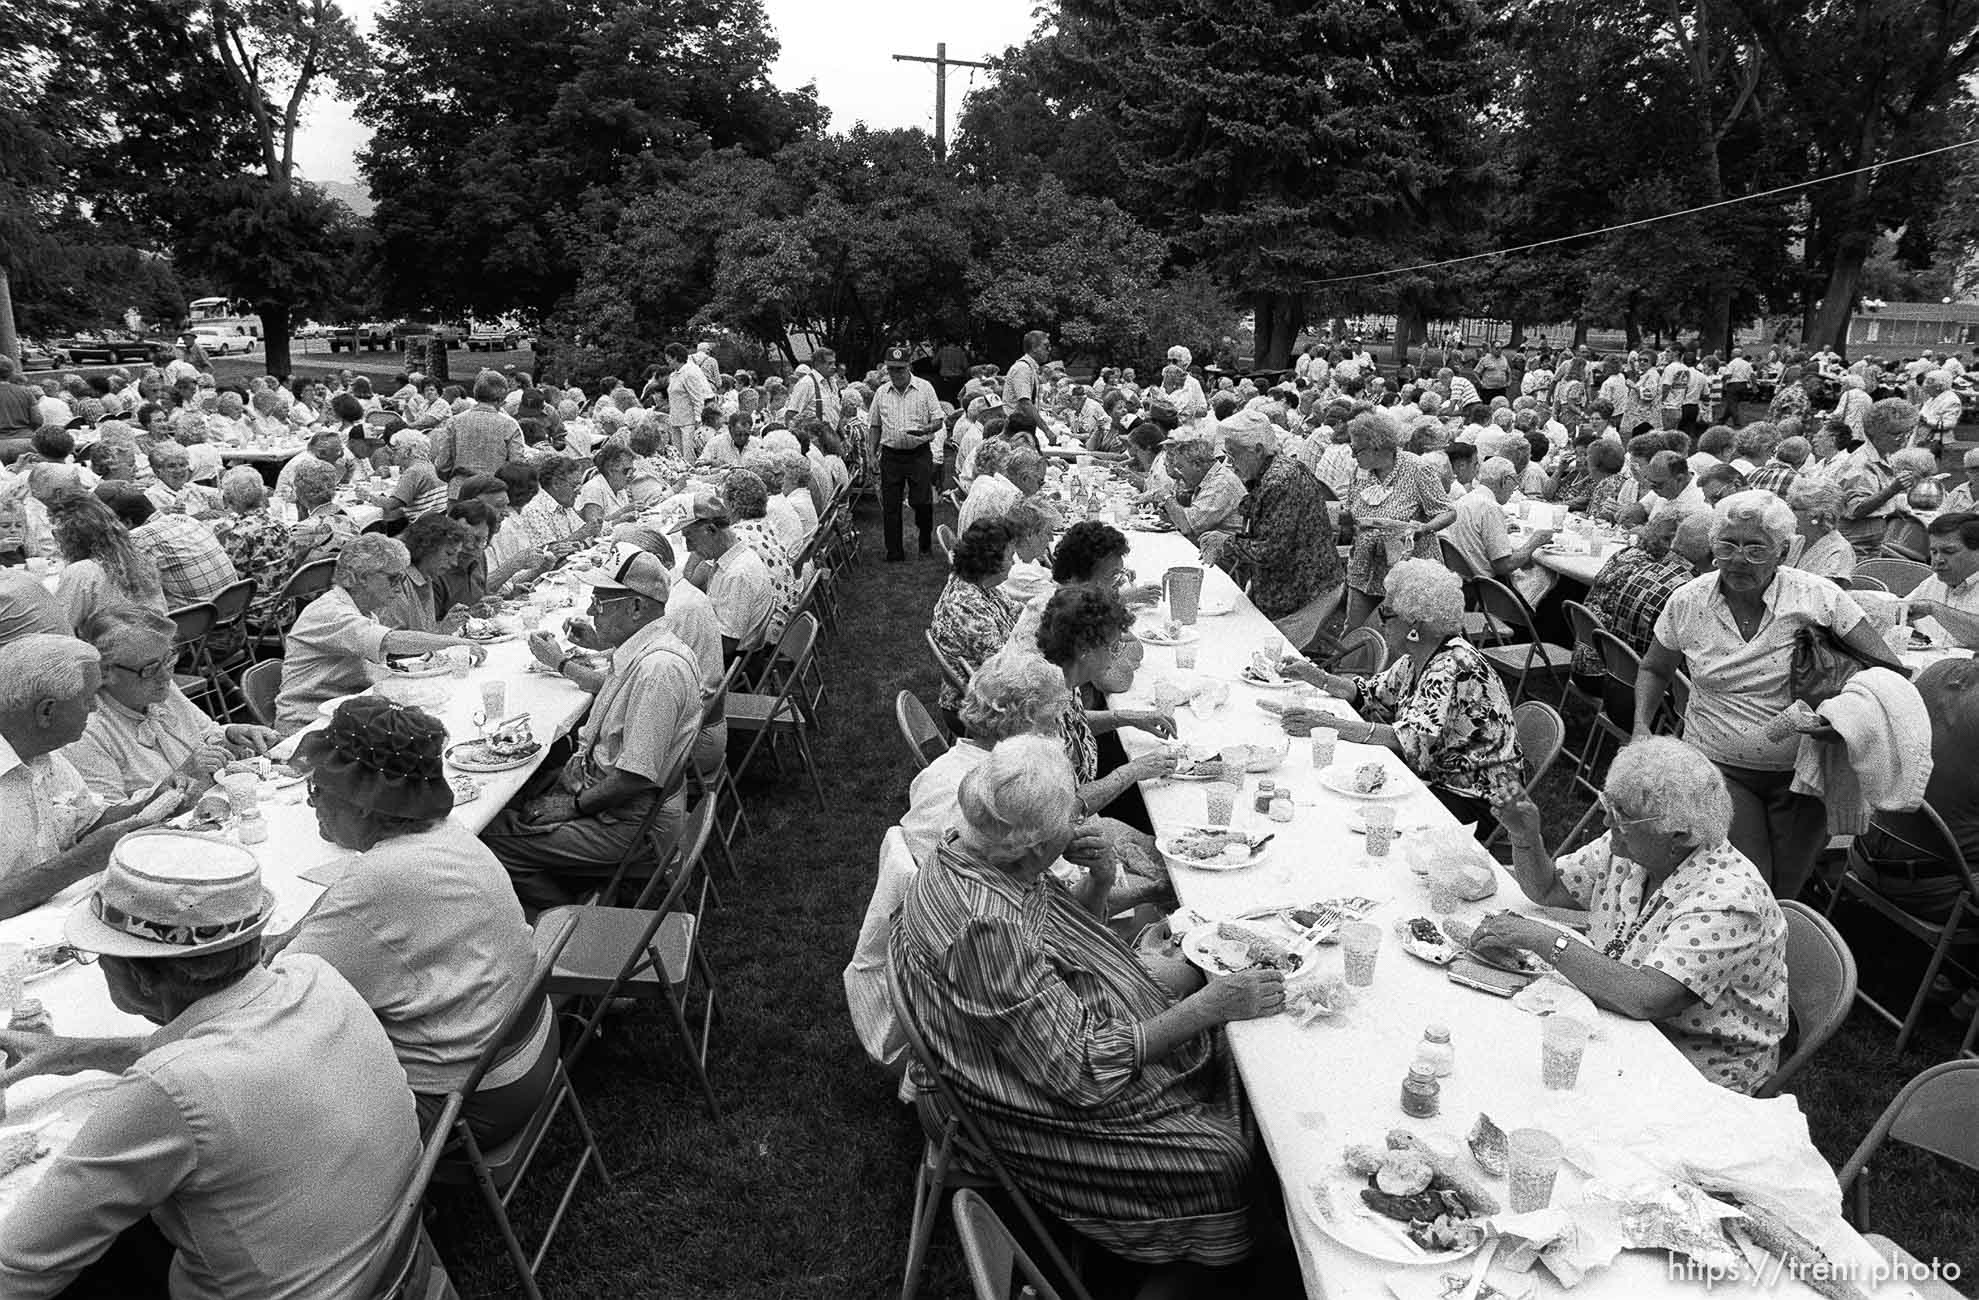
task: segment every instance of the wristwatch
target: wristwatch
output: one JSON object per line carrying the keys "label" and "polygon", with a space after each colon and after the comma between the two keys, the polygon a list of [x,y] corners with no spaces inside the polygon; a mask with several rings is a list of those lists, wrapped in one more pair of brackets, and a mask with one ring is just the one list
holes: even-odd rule
{"label": "wristwatch", "polygon": [[1557,965],[1566,950],[1571,946],[1572,942],[1566,934],[1559,934],[1554,941],[1548,959],[1551,964]]}

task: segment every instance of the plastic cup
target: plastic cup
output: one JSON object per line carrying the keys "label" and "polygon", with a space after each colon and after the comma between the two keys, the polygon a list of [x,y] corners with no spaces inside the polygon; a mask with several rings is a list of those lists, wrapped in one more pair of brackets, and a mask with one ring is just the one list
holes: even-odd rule
{"label": "plastic cup", "polygon": [[1591,1027],[1585,1021],[1567,1015],[1553,1015],[1542,1020],[1541,1053],[1541,1070],[1544,1087],[1549,1090],[1563,1091],[1575,1088]]}
{"label": "plastic cup", "polygon": [[24,996],[27,946],[19,943],[0,944],[0,1009],[9,1010],[20,1005]]}
{"label": "plastic cup", "polygon": [[1369,857],[1384,857],[1388,855],[1396,834],[1394,808],[1384,804],[1365,803],[1360,806],[1359,812],[1366,832],[1366,850]]}
{"label": "plastic cup", "polygon": [[1310,736],[1312,766],[1316,770],[1324,770],[1331,767],[1335,758],[1337,743],[1337,733],[1330,727],[1315,727]]}
{"label": "plastic cup", "polygon": [[1205,787],[1207,822],[1214,826],[1228,826],[1231,821],[1239,788],[1236,784],[1225,782],[1210,782]]}
{"label": "plastic cup", "polygon": [[1556,1137],[1540,1129],[1524,1128],[1512,1130],[1508,1135],[1509,1157],[1509,1202],[1512,1213],[1523,1213],[1544,1209],[1550,1204],[1563,1153],[1562,1143]]}
{"label": "plastic cup", "polygon": [[1431,867],[1428,874],[1429,888],[1429,910],[1435,915],[1448,915],[1455,912],[1461,903],[1459,890],[1460,868],[1447,862],[1438,862]]}
{"label": "plastic cup", "polygon": [[1362,988],[1372,985],[1378,955],[1382,940],[1382,931],[1379,926],[1366,922],[1354,922],[1343,926],[1340,932],[1346,984]]}
{"label": "plastic cup", "polygon": [[507,683],[503,680],[497,679],[482,682],[479,687],[482,710],[488,724],[492,725],[507,717]]}
{"label": "plastic cup", "polygon": [[1193,642],[1177,644],[1174,648],[1174,659],[1176,668],[1183,670],[1192,670],[1196,667],[1198,646]]}
{"label": "plastic cup", "polygon": [[221,774],[217,782],[228,799],[234,815],[241,815],[258,808],[258,779],[255,774],[247,772]]}
{"label": "plastic cup", "polygon": [[1164,578],[1164,593],[1168,602],[1171,618],[1186,626],[1195,624],[1198,615],[1200,596],[1204,578],[1203,570],[1195,566],[1178,566],[1168,569]]}

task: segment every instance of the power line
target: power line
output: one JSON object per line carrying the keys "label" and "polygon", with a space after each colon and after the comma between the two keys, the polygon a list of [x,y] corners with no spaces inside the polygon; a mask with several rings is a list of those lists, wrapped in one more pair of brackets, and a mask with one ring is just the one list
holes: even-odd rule
{"label": "power line", "polygon": [[946,42],[938,42],[935,57],[898,54],[891,56],[895,61],[932,64],[936,71],[936,115],[935,148],[937,161],[944,161],[946,156],[946,75],[950,67],[966,67],[972,70],[990,67],[989,63],[949,58],[946,54]]}
{"label": "power line", "polygon": [[1502,249],[1402,267],[1305,281],[1305,286],[1310,288],[1436,269],[1488,258],[1494,258],[1708,212],[1716,209],[1780,195],[1887,167],[1901,165],[1979,144],[1979,137],[1850,170],[1811,179],[1760,192],[1721,200],[1695,207],[1591,230]]}

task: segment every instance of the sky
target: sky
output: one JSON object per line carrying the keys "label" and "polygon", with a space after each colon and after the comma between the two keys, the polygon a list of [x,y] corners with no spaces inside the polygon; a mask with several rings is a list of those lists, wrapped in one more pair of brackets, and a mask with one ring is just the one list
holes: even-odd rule
{"label": "sky", "polygon": [[[934,56],[936,43],[946,41],[950,57],[977,61],[1025,40],[1036,26],[1031,0],[977,0],[953,6],[922,0],[856,0],[846,5],[820,5],[811,0],[763,0],[781,43],[781,54],[771,70],[777,86],[788,90],[815,81],[834,130],[847,130],[858,120],[879,128],[917,127],[933,131],[935,75],[932,65],[894,62],[893,53]],[[324,99],[315,105],[297,140],[298,163],[305,176],[316,181],[358,181],[355,154],[369,136],[344,103]],[[949,128],[952,134],[963,96],[981,72],[955,68],[948,73]],[[344,0],[344,7],[365,31],[384,0]]]}

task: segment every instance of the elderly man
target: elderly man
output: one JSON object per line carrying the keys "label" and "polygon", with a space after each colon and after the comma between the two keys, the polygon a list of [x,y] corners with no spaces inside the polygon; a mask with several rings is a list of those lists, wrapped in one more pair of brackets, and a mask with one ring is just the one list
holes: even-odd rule
{"label": "elderly man", "polygon": [[733,468],[741,465],[755,432],[751,419],[746,413],[738,412],[727,417],[726,430],[728,437],[710,439],[701,449],[697,459],[698,464],[720,468]]}
{"label": "elderly man", "polygon": [[1693,481],[1703,495],[1706,506],[1714,506],[1719,501],[1735,493],[1746,490],[1749,486],[1743,474],[1729,463],[1717,463],[1697,473]]}
{"label": "elderly man", "polygon": [[1748,487],[1771,491],[1784,499],[1788,497],[1794,483],[1811,453],[1811,443],[1804,437],[1793,435],[1780,440],[1773,449],[1771,457],[1756,468],[1748,477]]}
{"label": "elderly man", "polygon": [[[1907,598],[1913,617],[1928,616],[1961,648],[1979,648],[1979,576],[1979,513],[1941,514],[1926,527],[1932,576],[1915,587]],[[1939,630],[1926,625],[1927,633]]]}
{"label": "elderly man", "polygon": [[100,657],[93,648],[71,637],[39,633],[23,636],[0,648],[0,918],[11,917],[36,906],[74,882],[101,870],[115,841],[131,831],[160,822],[178,810],[181,797],[174,791],[149,789],[136,799],[107,808],[94,796],[74,766],[59,752],[82,737],[103,679]]}
{"label": "elderly man", "polygon": [[910,349],[897,345],[886,350],[884,358],[888,381],[874,396],[867,431],[869,462],[879,464],[885,558],[890,562],[905,561],[902,498],[913,508],[921,555],[930,554],[933,536],[933,496],[934,464],[930,448],[933,438],[944,429],[944,418],[931,384],[912,375]]}
{"label": "elderly man", "polygon": [[361,530],[336,500],[340,477],[336,467],[317,460],[303,460],[294,477],[295,502],[300,517],[290,531],[294,562],[297,567],[315,560],[332,557]]}
{"label": "elderly man", "polygon": [[[1191,540],[1200,542],[1217,534],[1234,532],[1242,523],[1241,513],[1247,494],[1243,483],[1230,467],[1218,461],[1216,447],[1205,438],[1187,438],[1171,445],[1165,462],[1171,481],[1156,488],[1152,499],[1178,531]],[[1261,414],[1247,412],[1262,421]]]}
{"label": "elderly man", "polygon": [[[80,1131],[0,1227],[0,1293],[17,1298],[55,1296],[147,1213],[172,1244],[171,1293],[177,1300],[286,1295],[358,1300],[376,1294],[374,1265],[418,1162],[420,1136],[407,1080],[376,1017],[347,981],[319,958],[299,954],[262,966],[260,938],[275,908],[251,853],[217,837],[133,836],[119,845],[98,889],[69,915],[64,936],[75,948],[100,954],[103,976],[117,1008],[163,1027],[142,1039],[72,1039],[9,1033],[0,1040],[16,1063],[9,1077],[102,1070],[118,1075],[98,1096]],[[423,1250],[415,1273],[433,1266]]]}
{"label": "elderly man", "polygon": [[552,453],[537,463],[538,491],[517,513],[512,526],[518,530],[522,544],[531,550],[546,551],[560,558],[588,543],[597,534],[598,528],[586,523],[575,506],[585,463],[572,458]]}
{"label": "elderly man", "polygon": [[1533,554],[1553,539],[1553,530],[1537,530],[1522,546],[1512,547],[1503,507],[1518,489],[1519,474],[1511,461],[1499,456],[1491,456],[1478,468],[1475,486],[1456,503],[1454,520],[1441,533],[1470,565],[1474,575],[1503,580],[1531,563]]}
{"label": "elderly man", "polygon": [[1634,526],[1673,506],[1689,511],[1707,508],[1703,489],[1695,482],[1686,458],[1681,452],[1662,450],[1654,453],[1647,461],[1642,478],[1643,492],[1634,505],[1626,508],[1621,514],[1625,523]]}
{"label": "elderly man", "polygon": [[[1687,515],[1681,510],[1664,510],[1642,527],[1635,546],[1619,550],[1601,566],[1589,588],[1585,605],[1596,614],[1602,628],[1626,642],[1638,655],[1646,653],[1653,637],[1655,622],[1672,593],[1697,575],[1691,559],[1673,549],[1681,525],[1689,518],[1699,518],[1704,548],[1708,554],[1708,514]],[[1572,671],[1578,677],[1602,677],[1605,671],[1601,653],[1591,642],[1576,643]]]}
{"label": "elderly man", "polygon": [[277,701],[277,728],[286,736],[315,720],[318,705],[334,697],[362,692],[385,671],[386,656],[412,656],[458,646],[477,665],[485,656],[485,648],[457,637],[388,627],[377,618],[405,586],[411,561],[405,546],[393,539],[370,533],[353,538],[337,555],[333,585],[301,611],[285,639],[281,688]]}
{"label": "elderly man", "polygon": [[1851,451],[1837,476],[1846,495],[1840,530],[1863,560],[1874,557],[1881,546],[1890,516],[1905,511],[1904,495],[1915,481],[1912,475],[1898,471],[1889,460],[1917,425],[1917,408],[1899,397],[1874,402],[1863,422],[1863,444]]}
{"label": "elderly man", "polygon": [[1225,429],[1225,446],[1231,470],[1248,492],[1248,526],[1236,535],[1218,534],[1204,549],[1204,560],[1231,569],[1248,565],[1252,574],[1249,593],[1254,603],[1298,649],[1313,643],[1344,597],[1344,574],[1334,542],[1335,531],[1327,510],[1325,489],[1305,466],[1289,454],[1282,454],[1277,434],[1267,421],[1240,419]]}
{"label": "elderly man", "polygon": [[473,406],[440,424],[432,435],[433,458],[437,473],[445,480],[493,473],[502,465],[526,458],[526,445],[520,423],[500,408],[510,391],[508,381],[496,370],[482,370],[476,377],[472,388]]}
{"label": "elderly man", "polygon": [[160,514],[180,514],[199,517],[218,513],[222,509],[219,495],[215,490],[192,482],[193,472],[188,448],[174,442],[157,442],[151,448],[148,455],[155,481],[144,493]]}
{"label": "elderly man", "polygon": [[278,499],[291,502],[296,501],[295,478],[303,467],[313,460],[328,464],[337,470],[336,483],[340,484],[351,476],[357,462],[339,433],[332,429],[323,429],[311,434],[303,452],[290,458],[278,474],[274,491]]}
{"label": "elderly man", "polygon": [[1922,384],[1923,400],[1918,409],[1917,422],[1909,444],[1930,450],[1935,456],[1942,453],[1944,443],[1951,438],[1963,412],[1963,404],[1959,394],[1952,387],[1952,378],[1948,370],[1934,369],[1925,374]]}
{"label": "elderly man", "polygon": [[1972,448],[1963,453],[1961,465],[1965,478],[1947,493],[1941,507],[1941,513],[1947,514],[1972,512],[1979,507],[1979,448]]}
{"label": "elderly man", "polygon": [[987,472],[976,478],[958,514],[957,535],[966,532],[970,525],[984,519],[1001,518],[1014,505],[1035,495],[1046,480],[1044,457],[1030,446],[1005,447],[1000,464],[993,456],[978,455],[978,465],[996,472]]}
{"label": "elderly man", "polygon": [[1043,330],[1030,330],[1023,337],[1023,354],[1011,365],[1004,377],[1001,397],[1004,406],[1011,411],[1024,410],[1036,414],[1041,405],[1043,382],[1043,367],[1049,356],[1049,335]]}
{"label": "elderly man", "polygon": [[758,551],[734,534],[731,514],[719,496],[703,492],[693,498],[690,517],[680,530],[689,553],[684,572],[688,581],[705,592],[713,608],[725,660],[760,648],[777,610],[778,595],[772,575]]}
{"label": "elderly man", "polygon": [[665,565],[654,555],[636,549],[622,556],[612,570],[584,575],[594,589],[589,611],[596,643],[611,652],[605,668],[597,669],[565,651],[554,636],[536,632],[528,644],[537,661],[597,696],[577,739],[575,751],[562,769],[532,782],[484,832],[484,840],[508,869],[522,903],[536,909],[568,902],[586,886],[612,874],[658,802],[655,834],[663,846],[677,839],[684,814],[684,774],[700,728],[702,680],[696,653],[664,625],[671,584]]}

